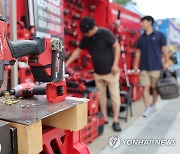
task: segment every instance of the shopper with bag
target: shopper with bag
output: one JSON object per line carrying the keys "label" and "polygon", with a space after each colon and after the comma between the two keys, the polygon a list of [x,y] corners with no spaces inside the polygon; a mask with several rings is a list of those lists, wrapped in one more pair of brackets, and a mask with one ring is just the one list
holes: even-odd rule
{"label": "shopper with bag", "polygon": [[[150,16],[146,16],[141,19],[141,24],[142,28],[145,32],[139,37],[137,47],[136,58],[135,62],[134,69],[137,70],[140,62],[140,71],[141,69],[140,76],[140,82],[143,87],[143,99],[145,107],[144,114],[143,112],[143,117],[147,117],[151,114],[150,113],[157,110],[156,107],[156,103],[158,94],[156,86],[158,79],[159,79],[161,70],[166,69],[169,67],[169,54],[166,40],[162,32],[157,31],[153,28],[154,18]],[[152,104],[150,104],[150,97],[149,99],[150,93],[150,88],[152,88],[152,95],[153,97]],[[164,58],[164,66],[162,63],[162,55]]]}

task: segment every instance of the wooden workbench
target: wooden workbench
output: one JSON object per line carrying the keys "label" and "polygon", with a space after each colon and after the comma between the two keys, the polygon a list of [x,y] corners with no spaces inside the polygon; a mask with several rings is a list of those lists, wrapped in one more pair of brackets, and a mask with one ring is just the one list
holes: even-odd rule
{"label": "wooden workbench", "polygon": [[67,97],[64,101],[52,104],[46,101],[45,96],[37,96],[30,99],[21,99],[19,103],[8,106],[3,103],[4,99],[0,99],[0,119],[6,121],[10,122],[10,125],[17,128],[18,142],[18,154],[34,154],[39,153],[42,149],[42,124],[44,125],[61,128],[74,131],[80,130],[82,128],[87,124],[87,106],[88,100],[79,98],[71,97]]}

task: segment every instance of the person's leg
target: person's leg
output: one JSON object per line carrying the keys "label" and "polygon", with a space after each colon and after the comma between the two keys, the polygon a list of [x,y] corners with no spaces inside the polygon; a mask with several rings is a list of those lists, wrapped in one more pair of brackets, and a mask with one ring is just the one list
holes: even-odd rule
{"label": "person's leg", "polygon": [[97,89],[98,89],[98,93],[100,106],[101,111],[103,114],[105,121],[107,121],[107,96],[106,91],[107,93],[107,87],[106,82],[103,80],[102,76],[95,74],[94,73],[94,77]]}
{"label": "person's leg", "polygon": [[152,88],[152,97],[153,95],[152,105],[155,105],[157,101],[158,93],[157,88]]}
{"label": "person's leg", "polygon": [[140,74],[140,80],[141,84],[143,87],[143,93],[142,95],[143,101],[145,108],[144,112],[143,113],[143,117],[148,117],[150,115],[151,111],[149,107],[149,102],[150,90],[149,92],[150,88],[150,79],[149,72],[147,71],[142,71]]}
{"label": "person's leg", "polygon": [[152,71],[150,72],[151,80],[152,90],[152,94],[153,98],[152,105],[155,105],[157,101],[158,94],[157,87],[156,89],[157,82],[160,76],[160,71]]}
{"label": "person's leg", "polygon": [[153,95],[152,103],[150,105],[151,112],[155,112],[157,109],[156,105],[158,94],[157,89],[156,88],[152,88],[152,97]]}
{"label": "person's leg", "polygon": [[151,109],[149,105],[149,97],[150,93],[149,95],[150,86],[144,86],[143,91],[143,100],[145,107],[144,111],[142,116],[144,117],[148,117],[150,115],[151,111]]}
{"label": "person's leg", "polygon": [[143,101],[146,109],[149,105],[149,99],[150,93],[149,95],[150,91],[149,92],[150,88],[150,79],[149,75],[147,71],[142,71],[140,74],[140,82],[143,87],[143,94],[142,92]]}
{"label": "person's leg", "polygon": [[119,84],[119,73],[115,75],[114,76],[111,72],[110,74],[106,75],[106,77],[104,78],[107,83],[108,83],[108,87],[110,95],[112,107],[113,108],[113,112],[114,114],[112,127],[114,131],[118,132],[121,131],[120,123],[118,122],[119,120],[120,104],[120,91],[119,87],[120,89]]}
{"label": "person's leg", "polygon": [[142,94],[143,100],[145,107],[146,109],[149,105],[149,99],[150,93],[149,95],[150,86],[144,86],[143,89],[143,96]]}
{"label": "person's leg", "polygon": [[120,106],[121,102],[120,104],[120,94],[119,79],[119,73],[115,75],[111,74],[109,74],[106,78],[106,82],[108,83],[108,87],[110,95],[111,101],[112,106],[114,115],[113,120],[114,122],[118,122],[119,118]]}

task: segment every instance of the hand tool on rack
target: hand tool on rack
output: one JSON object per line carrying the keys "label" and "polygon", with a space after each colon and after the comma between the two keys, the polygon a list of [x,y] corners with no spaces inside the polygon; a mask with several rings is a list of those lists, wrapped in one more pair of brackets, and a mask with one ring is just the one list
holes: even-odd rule
{"label": "hand tool on rack", "polygon": [[0,14],[0,88],[3,82],[3,78],[4,66],[7,65],[13,65],[16,61],[16,59],[24,56],[28,56],[28,63],[30,67],[35,80],[39,82],[48,82],[46,88],[46,92],[47,100],[50,102],[56,102],[64,100],[66,96],[66,87],[64,79],[64,70],[63,49],[62,40],[47,38],[45,38],[35,37],[30,40],[24,40],[12,41],[8,40],[7,35],[7,26],[6,19],[2,16]]}

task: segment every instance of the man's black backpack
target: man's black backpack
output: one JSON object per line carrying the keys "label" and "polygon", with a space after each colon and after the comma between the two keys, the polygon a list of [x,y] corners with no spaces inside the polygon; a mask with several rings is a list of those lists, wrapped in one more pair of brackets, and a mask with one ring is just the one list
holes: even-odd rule
{"label": "man's black backpack", "polygon": [[176,78],[171,75],[170,71],[166,70],[162,70],[164,71],[161,71],[160,77],[157,83],[157,87],[159,95],[160,95],[161,99],[169,99],[176,98],[180,95],[179,86],[177,81]]}

